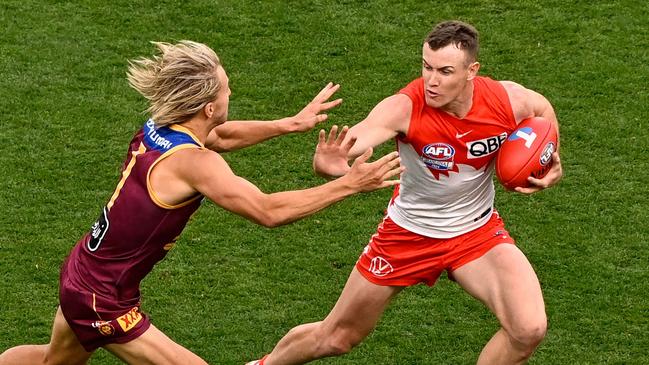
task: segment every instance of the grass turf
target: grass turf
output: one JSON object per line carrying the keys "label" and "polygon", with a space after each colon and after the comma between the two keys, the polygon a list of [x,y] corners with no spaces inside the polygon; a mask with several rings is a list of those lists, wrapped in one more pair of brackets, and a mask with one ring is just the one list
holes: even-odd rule
{"label": "grass turf", "polygon": [[[457,18],[473,23],[481,31],[481,75],[514,80],[544,94],[553,102],[561,123],[564,180],[557,188],[529,197],[498,191],[497,206],[509,229],[537,271],[544,290],[550,326],[547,338],[530,364],[645,364],[649,362],[648,256],[647,120],[649,60],[648,9],[642,2],[474,1],[435,3],[420,1],[263,1],[75,1],[3,1],[0,5],[0,137],[0,293],[0,350],[22,343],[46,343],[57,302],[58,267],[73,244],[92,223],[112,192],[126,145],[144,119],[145,103],[125,82],[126,60],[153,53],[149,41],[190,39],[207,43],[219,53],[230,76],[232,91],[230,114],[233,119],[272,119],[297,112],[327,81],[341,82],[344,104],[332,113],[327,124],[352,124],[362,119],[377,102],[419,75],[421,42],[433,22]],[[381,191],[352,198],[303,221],[273,230],[258,227],[207,202],[195,217],[175,248],[143,283],[143,307],[160,329],[213,364],[237,364],[266,353],[291,326],[323,318],[335,301],[357,257],[381,217],[390,192]],[[348,356],[320,361],[331,364],[468,364],[474,362],[481,348],[498,326],[492,315],[449,280],[441,280],[435,288],[412,287],[397,298],[368,340]],[[317,131],[302,134],[287,136],[225,156],[235,171],[270,192],[320,184],[309,168]],[[90,364],[115,364],[117,360],[100,351]],[[393,148],[389,142],[377,150],[376,156]]]}

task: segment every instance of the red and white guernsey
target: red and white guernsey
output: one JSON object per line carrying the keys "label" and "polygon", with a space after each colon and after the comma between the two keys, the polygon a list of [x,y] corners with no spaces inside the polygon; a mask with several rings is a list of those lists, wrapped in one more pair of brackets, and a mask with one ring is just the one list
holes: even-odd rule
{"label": "red and white guernsey", "polygon": [[492,177],[496,152],[509,133],[515,129],[516,123],[506,90],[500,83],[486,77],[475,77],[474,82],[473,103],[471,109],[465,118],[459,119],[443,111],[428,106],[425,101],[423,78],[413,81],[400,91],[412,100],[413,107],[407,135],[399,135],[396,139],[402,165],[407,168],[401,176],[401,184],[396,188],[388,210],[388,215],[398,225],[415,233],[434,238],[451,238],[478,228],[488,221],[492,211],[495,193]]}

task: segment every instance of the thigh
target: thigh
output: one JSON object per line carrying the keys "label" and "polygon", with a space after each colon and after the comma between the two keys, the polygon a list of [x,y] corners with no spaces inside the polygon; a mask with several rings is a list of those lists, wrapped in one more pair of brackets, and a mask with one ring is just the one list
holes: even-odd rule
{"label": "thigh", "polygon": [[46,353],[46,357],[49,364],[65,364],[69,365],[86,364],[92,353],[86,351],[80,343],[64,317],[59,306],[57,310],[54,321],[50,343],[47,346]]}
{"label": "thigh", "polygon": [[154,326],[152,325],[141,335],[133,340],[123,344],[117,344],[115,343],[106,345],[103,347],[128,364],[147,365],[207,365],[207,363],[198,356],[172,340]]}
{"label": "thigh", "polygon": [[383,286],[397,286],[402,287],[415,285],[419,283],[424,283],[432,287],[445,269],[445,257],[451,249],[447,241],[423,236],[403,228],[386,216],[379,226],[360,256],[357,263],[356,267],[365,278],[375,284]]}
{"label": "thigh", "polygon": [[363,338],[372,331],[385,309],[393,297],[401,291],[404,287],[387,286],[383,286],[372,283],[360,274],[355,267],[351,273],[347,282],[336,304],[332,310],[322,323],[322,329],[329,333],[334,333],[337,331],[344,331],[348,336],[350,332],[360,338]]}
{"label": "thigh", "polygon": [[455,280],[470,294],[484,303],[497,317],[506,330],[514,329],[518,326],[524,326],[526,322],[545,321],[545,308],[539,281],[531,265],[523,253],[513,244],[499,244],[491,249],[483,256],[460,267],[452,273]]}

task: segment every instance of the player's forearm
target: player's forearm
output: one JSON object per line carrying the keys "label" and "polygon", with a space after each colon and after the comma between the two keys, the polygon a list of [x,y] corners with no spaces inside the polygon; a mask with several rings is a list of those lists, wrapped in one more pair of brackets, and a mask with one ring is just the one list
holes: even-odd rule
{"label": "player's forearm", "polygon": [[274,193],[269,195],[263,207],[265,215],[259,223],[268,227],[273,227],[287,224],[313,214],[343,199],[360,191],[359,187],[354,186],[348,182],[346,177],[342,177],[337,179],[316,187],[303,190]]}
{"label": "player's forearm", "polygon": [[210,137],[206,143],[206,147],[217,152],[223,152],[236,150],[260,143],[271,138],[293,132],[292,125],[292,117],[269,121],[229,121],[217,127],[213,130],[214,135]]}

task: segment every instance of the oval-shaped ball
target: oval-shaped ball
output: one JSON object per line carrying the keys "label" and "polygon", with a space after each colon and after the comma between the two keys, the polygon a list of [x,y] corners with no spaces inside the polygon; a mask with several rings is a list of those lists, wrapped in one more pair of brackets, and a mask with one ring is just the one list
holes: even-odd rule
{"label": "oval-shaped ball", "polygon": [[496,158],[496,175],[501,184],[508,190],[513,190],[517,187],[529,187],[528,177],[541,178],[546,175],[552,164],[552,153],[557,150],[557,131],[553,123],[542,117],[532,117],[522,121],[503,143]]}

